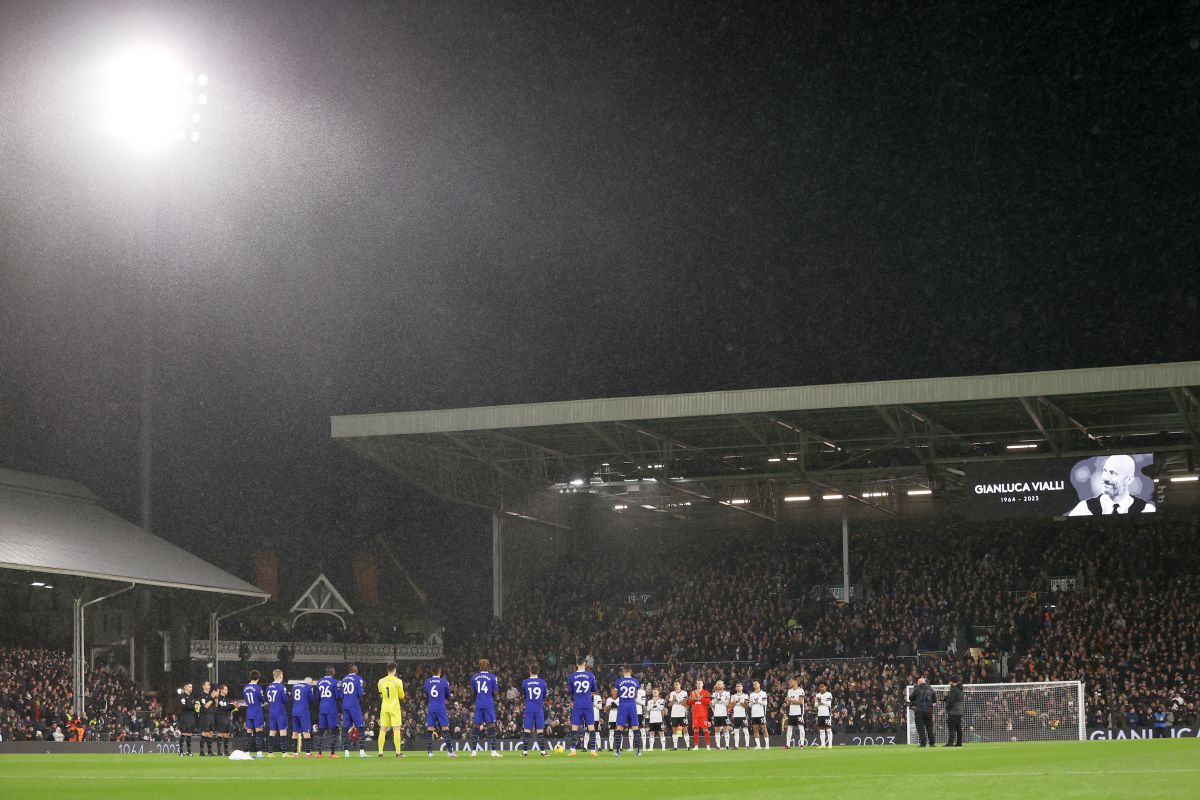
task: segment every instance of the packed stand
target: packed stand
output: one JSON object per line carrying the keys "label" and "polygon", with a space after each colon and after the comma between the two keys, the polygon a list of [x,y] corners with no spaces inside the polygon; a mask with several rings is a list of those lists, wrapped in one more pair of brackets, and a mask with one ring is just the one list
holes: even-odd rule
{"label": "packed stand", "polygon": [[[1200,634],[1200,526],[1195,522],[1158,521],[1134,526],[913,523],[862,526],[851,538],[852,569],[864,595],[847,605],[811,591],[812,586],[840,583],[840,541],[832,536],[755,539],[739,543],[734,557],[716,562],[704,549],[639,551],[628,561],[617,552],[592,564],[582,580],[574,563],[545,571],[549,577],[513,592],[507,617],[463,645],[448,647],[444,667],[456,693],[451,718],[460,735],[471,711],[467,684],[479,657],[489,657],[510,697],[498,706],[501,735],[518,735],[521,705],[517,688],[532,660],[551,685],[547,724],[550,735],[560,735],[568,718],[562,681],[577,653],[589,653],[601,683],[609,687],[622,663],[630,663],[641,681],[669,692],[673,680],[736,683],[759,679],[772,699],[771,725],[778,725],[786,680],[795,674],[806,688],[826,681],[835,699],[835,728],[846,733],[893,733],[904,727],[904,688],[921,674],[939,684],[958,674],[968,683],[1039,680],[1083,680],[1087,685],[1088,724],[1149,728],[1160,711],[1174,724],[1197,725]],[[405,677],[410,688],[405,717],[405,736],[419,736],[424,720],[420,687],[427,673],[420,669]],[[1074,590],[1050,592],[1050,577],[1074,576]],[[629,605],[624,594],[654,588],[654,601]]]}

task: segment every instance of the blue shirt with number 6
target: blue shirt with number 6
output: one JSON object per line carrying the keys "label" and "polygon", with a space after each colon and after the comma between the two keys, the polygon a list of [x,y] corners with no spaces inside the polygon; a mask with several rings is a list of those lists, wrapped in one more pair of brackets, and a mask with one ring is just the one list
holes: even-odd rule
{"label": "blue shirt with number 6", "polygon": [[447,728],[449,723],[446,705],[446,701],[451,695],[450,684],[446,679],[440,676],[431,676],[424,682],[424,692],[428,702],[426,726],[430,728]]}

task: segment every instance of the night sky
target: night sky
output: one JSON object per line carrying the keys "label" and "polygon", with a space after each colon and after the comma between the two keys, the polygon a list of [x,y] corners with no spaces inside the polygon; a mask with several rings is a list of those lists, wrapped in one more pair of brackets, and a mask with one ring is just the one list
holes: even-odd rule
{"label": "night sky", "polygon": [[[247,556],[264,538],[310,559],[317,543],[392,536],[410,555],[447,534],[487,555],[486,516],[437,503],[328,441],[329,415],[640,394],[1200,359],[1200,2],[952,4],[876,3],[308,2],[66,3],[5,0],[0,6],[0,465],[81,480],[118,513],[136,520],[142,330],[154,332],[158,437],[154,531],[248,578]],[[104,136],[94,114],[95,73],[106,51],[149,38],[167,42],[213,79],[201,140],[153,161],[133,157]]]}

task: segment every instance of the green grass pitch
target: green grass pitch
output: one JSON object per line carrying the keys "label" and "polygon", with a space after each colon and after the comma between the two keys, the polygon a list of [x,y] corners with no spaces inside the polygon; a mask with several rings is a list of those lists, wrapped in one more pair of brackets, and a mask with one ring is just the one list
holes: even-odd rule
{"label": "green grass pitch", "polygon": [[1187,739],[974,745],[962,749],[842,746],[830,750],[653,752],[642,756],[523,757],[507,752],[502,760],[484,757],[449,759],[443,753],[430,760],[421,751],[397,760],[390,751],[383,759],[279,759],[245,762],[167,755],[0,755],[0,785],[6,798],[83,797],[168,800],[251,798],[255,800],[323,798],[490,798],[599,797],[621,800],[633,798],[715,798],[739,795],[758,798],[836,797],[845,798],[1054,798],[1200,798],[1200,739]]}

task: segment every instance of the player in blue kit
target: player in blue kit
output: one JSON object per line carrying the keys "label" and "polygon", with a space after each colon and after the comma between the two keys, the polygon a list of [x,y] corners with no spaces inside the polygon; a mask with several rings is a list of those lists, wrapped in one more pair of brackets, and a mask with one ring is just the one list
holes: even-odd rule
{"label": "player in blue kit", "polygon": [[434,731],[439,729],[450,758],[456,757],[446,704],[451,695],[450,683],[442,676],[442,667],[435,666],[430,677],[424,682],[424,690],[427,700],[426,736],[428,757],[433,758],[433,749]]}
{"label": "player in blue kit", "polygon": [[475,696],[473,723],[470,733],[469,745],[471,750],[471,757],[477,757],[477,741],[485,732],[485,728],[491,756],[496,759],[502,757],[497,748],[498,731],[496,721],[495,696],[498,690],[498,679],[491,673],[489,660],[485,658],[479,661],[479,671],[471,678],[471,687]]}
{"label": "player in blue kit", "polygon": [[636,756],[641,756],[642,741],[639,723],[637,701],[640,681],[632,676],[631,667],[625,665],[622,669],[622,677],[617,680],[615,685],[618,695],[618,704],[614,755],[620,757],[624,740],[624,730],[633,730],[633,744]]}
{"label": "player in blue kit", "polygon": [[358,673],[357,665],[351,664],[348,668],[348,672],[341,680],[340,688],[342,700],[343,730],[342,739],[345,757],[349,757],[349,730],[352,726],[356,728],[359,735],[358,740],[359,758],[366,758],[365,743],[365,730],[361,703],[365,696],[365,691],[363,679]]}
{"label": "player in blue kit", "polygon": [[340,728],[338,718],[338,701],[340,697],[340,683],[336,677],[336,669],[332,666],[328,666],[325,674],[316,685],[316,693],[319,701],[318,714],[318,737],[316,745],[318,758],[323,754],[322,742],[327,741],[329,745],[330,757],[335,759],[338,734]]}
{"label": "player in blue kit", "polygon": [[[587,670],[587,660],[582,658],[577,661],[577,670],[568,676],[567,689],[572,698],[570,747],[569,757],[574,757],[582,739],[581,726],[590,733],[595,733],[595,720],[592,694],[598,690],[598,683],[593,673]],[[597,756],[598,736],[591,736],[590,753],[593,757]]]}
{"label": "player in blue kit", "polygon": [[529,667],[529,677],[522,681],[521,686],[525,704],[523,727],[522,756],[527,757],[530,749],[532,736],[536,733],[537,739],[537,746],[542,757],[547,756],[544,728],[545,724],[544,704],[547,694],[547,682],[538,676],[539,670],[536,664]]}
{"label": "player in blue kit", "polygon": [[284,672],[280,669],[275,669],[273,673],[274,681],[266,689],[265,694],[268,706],[267,745],[268,757],[275,757],[276,753],[282,753],[287,751],[288,723],[287,703],[289,694],[288,688],[284,682]]}
{"label": "player in blue kit", "polygon": [[263,737],[264,723],[263,709],[264,697],[262,688],[258,685],[261,675],[259,671],[254,670],[249,673],[249,680],[243,690],[243,697],[245,709],[245,728],[246,732],[245,745],[247,753],[258,758],[265,758]]}
{"label": "player in blue kit", "polygon": [[312,757],[311,720],[311,704],[313,697],[313,683],[312,678],[306,676],[303,681],[295,684],[291,690],[291,724],[293,737],[296,741],[296,755],[299,755],[302,743],[306,757]]}

